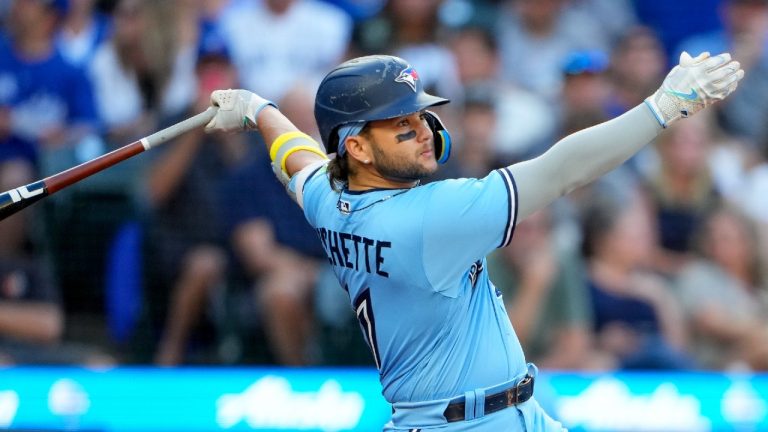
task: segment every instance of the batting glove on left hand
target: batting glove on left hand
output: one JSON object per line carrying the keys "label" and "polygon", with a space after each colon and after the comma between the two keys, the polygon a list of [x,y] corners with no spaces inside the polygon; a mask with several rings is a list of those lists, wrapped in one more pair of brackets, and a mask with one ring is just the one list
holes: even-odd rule
{"label": "batting glove on left hand", "polygon": [[687,52],[682,52],[679,64],[672,69],[665,79],[660,89],[645,100],[646,104],[650,107],[660,124],[665,127],[679,119],[688,117],[719,100],[723,99],[733,92],[744,75],[739,62],[731,60],[730,54],[725,53],[712,57],[705,52],[693,59]]}
{"label": "batting glove on left hand", "polygon": [[240,89],[231,89],[227,90],[217,90],[211,93],[211,104],[219,109],[213,119],[205,126],[205,131],[209,133],[215,131],[234,132],[257,129],[257,118],[260,111],[268,105],[277,106],[272,102],[267,100],[249,91]]}

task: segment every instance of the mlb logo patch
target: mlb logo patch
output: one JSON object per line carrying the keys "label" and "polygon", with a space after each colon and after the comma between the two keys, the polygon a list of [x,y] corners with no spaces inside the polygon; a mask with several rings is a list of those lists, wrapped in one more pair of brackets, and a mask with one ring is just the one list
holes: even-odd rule
{"label": "mlb logo patch", "polygon": [[338,208],[341,213],[345,214],[349,214],[351,205],[348,201],[340,200],[338,203]]}
{"label": "mlb logo patch", "polygon": [[416,91],[416,83],[419,78],[418,74],[413,67],[408,67],[402,71],[395,79],[396,82],[400,82],[408,84],[415,93]]}

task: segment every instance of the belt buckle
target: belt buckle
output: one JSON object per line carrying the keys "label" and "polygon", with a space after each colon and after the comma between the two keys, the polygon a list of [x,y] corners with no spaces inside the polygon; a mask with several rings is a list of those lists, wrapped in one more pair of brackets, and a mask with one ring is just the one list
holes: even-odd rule
{"label": "belt buckle", "polygon": [[519,402],[522,395],[521,393],[524,386],[530,382],[532,378],[530,375],[526,375],[523,380],[522,380],[510,390],[513,390],[507,393],[507,402],[508,406],[515,405]]}

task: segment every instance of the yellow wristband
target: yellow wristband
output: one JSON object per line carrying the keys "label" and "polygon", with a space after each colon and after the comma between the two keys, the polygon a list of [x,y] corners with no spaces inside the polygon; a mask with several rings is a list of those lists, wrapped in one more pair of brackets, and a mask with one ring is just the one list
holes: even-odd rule
{"label": "yellow wristband", "polygon": [[300,131],[293,131],[284,133],[277,137],[273,142],[270,148],[270,158],[273,162],[277,156],[280,149],[285,143],[293,139],[298,138],[304,138],[314,142],[314,140],[308,135]]}
{"label": "yellow wristband", "polygon": [[286,165],[287,158],[293,153],[297,151],[302,150],[309,151],[318,155],[326,159],[329,157],[319,148],[315,146],[307,145],[299,145],[292,148],[285,152],[280,163],[281,169],[285,172],[287,172]]}

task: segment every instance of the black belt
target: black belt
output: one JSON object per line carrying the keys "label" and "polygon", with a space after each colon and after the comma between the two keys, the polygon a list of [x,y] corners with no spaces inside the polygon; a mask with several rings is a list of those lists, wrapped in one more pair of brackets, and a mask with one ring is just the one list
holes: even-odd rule
{"label": "black belt", "polygon": [[[520,381],[517,385],[509,389],[493,394],[485,396],[484,405],[484,414],[489,414],[517,404],[523,403],[532,397],[534,389],[534,378],[528,374],[524,379]],[[448,405],[443,414],[448,422],[464,421],[465,417],[465,401],[451,403]]]}

